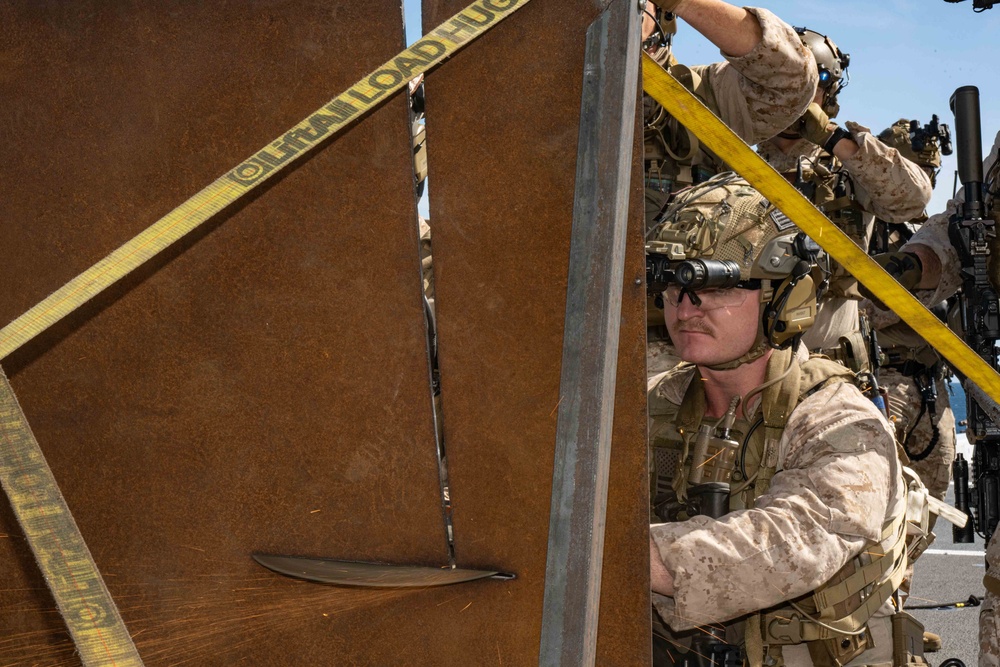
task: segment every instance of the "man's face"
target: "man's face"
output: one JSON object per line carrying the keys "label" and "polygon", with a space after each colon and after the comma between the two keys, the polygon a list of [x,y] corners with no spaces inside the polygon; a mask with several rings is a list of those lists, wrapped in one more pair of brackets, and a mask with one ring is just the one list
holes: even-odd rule
{"label": "man's face", "polygon": [[762,304],[760,302],[761,290],[747,290],[733,288],[729,290],[720,290],[716,294],[700,293],[702,305],[697,307],[686,294],[678,300],[675,289],[670,295],[671,289],[664,293],[664,310],[666,323],[671,340],[683,360],[703,366],[711,366],[732,361],[748,353],[756,341]]}

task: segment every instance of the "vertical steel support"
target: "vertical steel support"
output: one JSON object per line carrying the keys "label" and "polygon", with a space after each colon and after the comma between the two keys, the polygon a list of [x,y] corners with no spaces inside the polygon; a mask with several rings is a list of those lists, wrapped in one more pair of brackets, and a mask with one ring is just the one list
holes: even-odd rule
{"label": "vertical steel support", "polygon": [[593,665],[595,660],[618,346],[629,190],[638,81],[641,13],[636,0],[615,0],[587,30],[586,47],[561,375],[539,663],[543,665]]}

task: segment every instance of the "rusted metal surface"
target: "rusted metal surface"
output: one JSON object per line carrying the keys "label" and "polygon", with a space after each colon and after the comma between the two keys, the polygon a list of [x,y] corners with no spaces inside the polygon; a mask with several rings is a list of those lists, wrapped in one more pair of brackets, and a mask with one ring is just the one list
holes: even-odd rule
{"label": "rusted metal surface", "polygon": [[[564,322],[585,32],[605,4],[563,1],[530,4],[505,26],[483,37],[473,50],[458,55],[427,80],[427,103],[431,221],[433,233],[444,434],[448,453],[458,562],[467,567],[494,567],[517,572],[518,580],[501,585],[505,591],[465,610],[466,622],[480,626],[483,645],[495,648],[496,663],[529,665],[538,661]],[[597,664],[639,665],[649,663],[649,615],[645,435],[641,225],[632,225],[626,263],[598,649]],[[429,28],[461,6],[458,0],[424,2],[424,28]],[[641,220],[641,194],[637,171],[633,169],[632,219]]]}
{"label": "rusted metal surface", "polygon": [[[264,571],[249,556],[256,551],[438,565],[446,561],[432,424],[406,101],[400,96],[294,169],[7,359],[3,365],[146,665],[388,664],[410,654],[432,656],[439,638],[429,629],[453,622],[467,600],[446,591],[354,591],[298,582]],[[402,48],[399,2],[326,2],[298,0],[241,3],[0,1],[0,138],[6,150],[0,164],[0,321],[8,322]],[[68,637],[5,501],[0,506],[0,568],[0,654],[5,664],[78,665]],[[491,582],[464,585],[468,595],[490,590]]]}

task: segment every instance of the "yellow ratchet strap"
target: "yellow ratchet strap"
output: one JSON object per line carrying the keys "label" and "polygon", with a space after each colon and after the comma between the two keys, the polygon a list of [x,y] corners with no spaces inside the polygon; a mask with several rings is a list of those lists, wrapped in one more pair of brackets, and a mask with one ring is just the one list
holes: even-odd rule
{"label": "yellow ratchet strap", "polygon": [[48,586],[66,623],[84,666],[141,667],[142,663],[126,628],[34,437],[5,374],[0,369],[0,483],[9,498],[15,515],[29,543]]}
{"label": "yellow ratchet strap", "polygon": [[744,178],[885,304],[892,304],[892,310],[950,362],[996,401],[1000,402],[1000,375],[898,283],[800,193],[671,75],[643,52],[643,89],[672,115],[696,135],[700,141]]}
{"label": "yellow ratchet strap", "polygon": [[[426,73],[528,3],[531,0],[477,0],[258,151],[132,239],[0,330],[0,360],[8,355],[273,176],[387,100],[420,74]],[[141,667],[142,661],[25,418],[9,383],[0,369],[0,481],[77,648],[84,667]]]}
{"label": "yellow ratchet strap", "polygon": [[419,75],[427,72],[527,4],[531,0],[476,0],[316,111],[119,248],[0,330],[0,361],[7,356],[252,190],[307,154],[351,123],[382,104]]}

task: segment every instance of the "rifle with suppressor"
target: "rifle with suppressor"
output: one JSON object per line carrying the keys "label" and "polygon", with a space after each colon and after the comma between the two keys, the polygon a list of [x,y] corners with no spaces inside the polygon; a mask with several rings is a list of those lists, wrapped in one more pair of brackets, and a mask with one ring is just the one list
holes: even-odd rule
{"label": "rifle with suppressor", "polygon": [[[973,85],[956,89],[950,105],[955,115],[956,144],[959,176],[964,188],[964,200],[949,223],[949,236],[960,257],[962,285],[959,302],[964,337],[969,346],[993,368],[999,368],[997,343],[1000,339],[1000,305],[997,290],[1000,261],[995,256],[998,252],[995,221],[991,217],[984,194],[979,92]],[[969,464],[960,453],[952,465],[957,508],[972,518],[965,528],[953,527],[953,538],[956,543],[974,542],[973,530],[988,541],[1000,520],[1000,423],[996,416],[998,406],[981,392],[974,391],[965,380],[967,401],[968,435],[974,446],[971,473],[971,490]]]}

